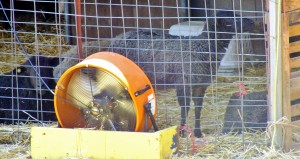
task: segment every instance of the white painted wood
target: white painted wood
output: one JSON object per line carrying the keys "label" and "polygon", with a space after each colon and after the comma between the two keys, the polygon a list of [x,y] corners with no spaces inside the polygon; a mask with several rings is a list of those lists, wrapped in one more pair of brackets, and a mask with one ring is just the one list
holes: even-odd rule
{"label": "white painted wood", "polygon": [[[270,66],[270,80],[269,95],[270,101],[269,99],[270,104],[269,115],[268,117],[269,121],[274,122],[281,118],[282,116],[282,80],[281,65],[282,67],[281,58],[281,41],[280,37],[281,33],[281,25],[277,25],[282,23],[281,22],[281,5],[280,0],[275,0],[273,1],[269,1],[269,14],[268,19],[269,17],[268,25],[269,35],[269,44]],[[271,135],[275,135],[270,139],[274,139],[274,146],[278,146],[280,147],[283,145],[282,128],[278,126],[276,126],[275,131],[276,132]]]}

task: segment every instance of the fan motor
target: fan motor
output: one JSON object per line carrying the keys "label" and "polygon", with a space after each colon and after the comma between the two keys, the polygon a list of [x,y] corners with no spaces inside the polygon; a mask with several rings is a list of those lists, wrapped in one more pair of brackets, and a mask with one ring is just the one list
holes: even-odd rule
{"label": "fan motor", "polygon": [[[99,52],[89,56],[81,62],[70,68],[61,76],[56,85],[54,101],[55,111],[57,117],[60,125],[64,128],[89,128],[105,130],[126,131],[147,131],[151,128],[153,119],[156,115],[156,98],[154,90],[147,76],[134,62],[119,54],[111,52]],[[145,109],[146,105],[149,109]]]}

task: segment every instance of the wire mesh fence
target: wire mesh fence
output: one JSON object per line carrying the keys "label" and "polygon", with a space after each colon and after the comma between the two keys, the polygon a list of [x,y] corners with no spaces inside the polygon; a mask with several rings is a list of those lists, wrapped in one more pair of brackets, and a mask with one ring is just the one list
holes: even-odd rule
{"label": "wire mesh fence", "polygon": [[[42,0],[12,1],[2,2],[3,8],[0,12],[1,41],[0,46],[1,57],[0,94],[0,122],[7,124],[25,122],[34,122],[41,123],[56,122],[53,104],[53,92],[55,84],[64,71],[89,55],[101,51],[112,51],[126,56],[138,64],[146,72],[154,87],[157,95],[158,109],[156,120],[160,129],[175,125],[190,129],[194,131],[181,131],[183,145],[182,150],[191,151],[193,140],[190,136],[203,137],[195,142],[202,147],[212,144],[216,145],[225,141],[230,144],[244,143],[266,144],[266,138],[261,138],[254,141],[248,137],[260,130],[265,130],[267,124],[268,104],[267,100],[268,74],[268,54],[266,48],[265,5],[263,0],[244,1],[240,0],[181,1],[121,0],[81,0],[79,5],[76,1],[66,0],[58,0],[52,1]],[[233,142],[224,138],[224,133],[238,135],[239,140]],[[28,60],[27,55],[31,57],[33,68]],[[44,80],[38,79],[37,71]],[[21,43],[15,38],[15,34],[19,37]]]}

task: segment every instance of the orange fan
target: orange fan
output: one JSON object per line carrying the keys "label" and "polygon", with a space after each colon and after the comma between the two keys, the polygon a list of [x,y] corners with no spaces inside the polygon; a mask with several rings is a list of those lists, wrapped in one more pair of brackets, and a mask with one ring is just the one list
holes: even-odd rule
{"label": "orange fan", "polygon": [[[127,58],[116,53],[108,52],[100,52],[92,55],[76,65],[70,68],[60,77],[55,90],[54,105],[55,103],[55,111],[60,125],[65,128],[92,128],[104,130],[127,131],[144,131],[149,129],[153,123],[154,129],[156,126],[154,120],[156,113],[156,98],[153,87],[144,72],[133,62]],[[146,114],[148,111],[149,117]]]}

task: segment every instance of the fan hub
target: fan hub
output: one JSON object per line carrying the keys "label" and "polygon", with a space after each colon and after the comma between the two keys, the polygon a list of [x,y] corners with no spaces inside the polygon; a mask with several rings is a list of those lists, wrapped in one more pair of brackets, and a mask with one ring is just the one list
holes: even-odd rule
{"label": "fan hub", "polygon": [[103,109],[100,109],[96,107],[92,107],[91,110],[92,115],[98,116],[96,115],[99,115],[102,111],[103,113]]}

